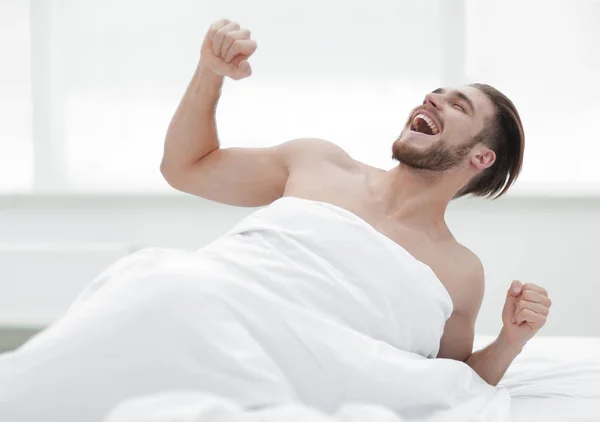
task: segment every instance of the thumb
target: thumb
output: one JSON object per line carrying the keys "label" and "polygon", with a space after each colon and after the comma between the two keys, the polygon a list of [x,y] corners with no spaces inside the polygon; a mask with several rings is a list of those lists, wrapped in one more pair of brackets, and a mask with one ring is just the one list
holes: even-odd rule
{"label": "thumb", "polygon": [[514,280],[511,285],[508,294],[508,296],[518,297],[521,293],[522,288],[523,286],[521,282],[517,280]]}
{"label": "thumb", "polygon": [[233,73],[232,78],[238,80],[250,76],[252,72],[250,64],[247,60],[240,60],[238,61],[234,60],[231,65],[232,71]]}
{"label": "thumb", "polygon": [[241,75],[246,76],[250,76],[252,72],[252,70],[250,64],[247,60],[242,60],[238,65],[238,71]]}
{"label": "thumb", "polygon": [[512,320],[513,315],[515,310],[516,303],[519,298],[522,291],[522,285],[521,281],[516,280],[512,282],[507,294],[506,300],[503,311],[503,318],[505,319]]}

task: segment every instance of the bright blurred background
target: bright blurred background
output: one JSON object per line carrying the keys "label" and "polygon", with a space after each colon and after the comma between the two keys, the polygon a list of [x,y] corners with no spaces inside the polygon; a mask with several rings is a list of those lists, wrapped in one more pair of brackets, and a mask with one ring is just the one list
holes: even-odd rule
{"label": "bright blurred background", "polygon": [[211,22],[225,16],[250,29],[259,49],[251,61],[254,73],[248,80],[226,82],[217,117],[221,146],[269,146],[297,137],[321,137],[337,143],[357,159],[382,168],[392,168],[390,146],[406,121],[409,110],[421,102],[424,95],[437,87],[482,82],[496,86],[513,100],[522,115],[527,141],[523,175],[507,197],[495,202],[465,199],[453,203],[447,219],[458,238],[480,256],[486,269],[487,290],[477,332],[494,335],[500,327],[500,312],[507,286],[514,277],[546,286],[554,297],[554,312],[544,332],[550,335],[600,335],[600,312],[595,299],[600,293],[596,256],[600,227],[600,136],[596,126],[600,113],[600,0],[329,0],[170,0],[4,0],[0,1],[0,315],[0,326],[12,331],[46,326],[62,314],[79,291],[105,266],[135,249],[150,246],[198,249],[253,210],[227,207],[176,192],[161,177],[159,167],[166,129],[196,65],[203,36]]}

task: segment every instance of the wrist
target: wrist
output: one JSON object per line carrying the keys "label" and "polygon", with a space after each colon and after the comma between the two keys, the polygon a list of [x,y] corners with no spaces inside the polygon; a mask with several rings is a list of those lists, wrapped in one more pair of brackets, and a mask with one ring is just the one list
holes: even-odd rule
{"label": "wrist", "polygon": [[521,353],[524,347],[526,342],[524,342],[519,339],[515,339],[510,336],[507,332],[504,327],[503,327],[496,341],[499,347],[508,351],[515,355],[515,356]]}
{"label": "wrist", "polygon": [[201,59],[197,67],[197,72],[198,76],[216,85],[222,85],[224,78],[224,76],[216,74],[216,73],[206,66],[204,64]]}
{"label": "wrist", "polygon": [[222,87],[224,82],[224,77],[216,74],[208,68],[200,64],[197,67],[189,87],[190,92],[208,101],[213,109],[221,94]]}

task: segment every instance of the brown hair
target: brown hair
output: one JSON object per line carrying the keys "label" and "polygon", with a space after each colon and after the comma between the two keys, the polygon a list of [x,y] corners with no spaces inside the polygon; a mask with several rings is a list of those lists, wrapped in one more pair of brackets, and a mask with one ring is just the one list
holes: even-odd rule
{"label": "brown hair", "polygon": [[484,84],[475,83],[469,85],[480,90],[491,100],[495,107],[495,114],[476,137],[476,143],[481,143],[494,150],[496,157],[494,164],[475,177],[461,190],[456,194],[455,198],[470,195],[495,199],[503,195],[514,183],[519,175],[522,167],[524,151],[524,133],[520,116],[511,100],[499,91],[491,86]]}

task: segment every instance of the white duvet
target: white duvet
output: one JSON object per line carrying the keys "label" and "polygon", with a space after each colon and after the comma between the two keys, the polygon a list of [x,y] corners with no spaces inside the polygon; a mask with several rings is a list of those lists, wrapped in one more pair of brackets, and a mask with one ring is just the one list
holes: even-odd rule
{"label": "white duvet", "polygon": [[352,421],[510,421],[510,400],[507,391],[487,385],[466,363],[436,358],[445,323],[453,311],[450,297],[431,269],[351,212],[323,202],[285,197],[245,218],[225,235],[195,253],[149,248],[118,261],[92,282],[61,320],[14,352],[0,356],[0,421],[122,422],[145,421]]}

